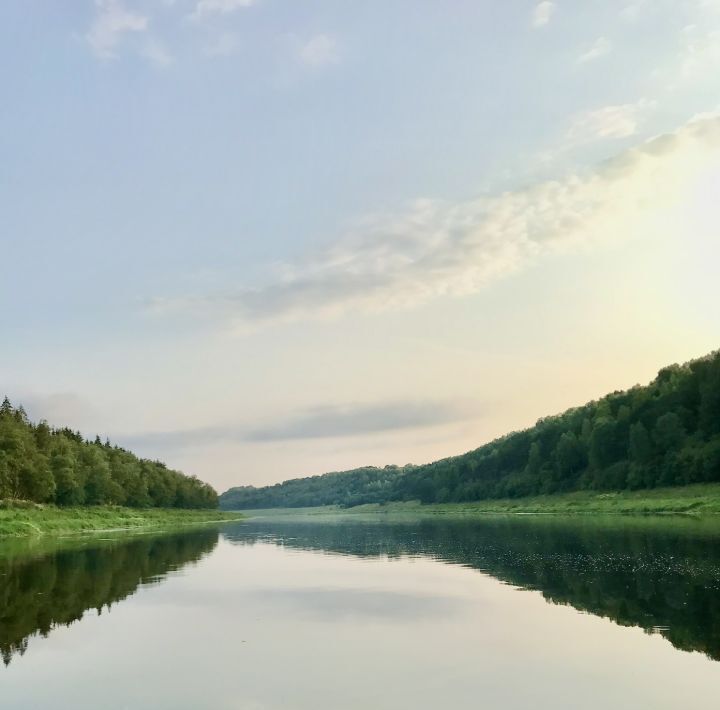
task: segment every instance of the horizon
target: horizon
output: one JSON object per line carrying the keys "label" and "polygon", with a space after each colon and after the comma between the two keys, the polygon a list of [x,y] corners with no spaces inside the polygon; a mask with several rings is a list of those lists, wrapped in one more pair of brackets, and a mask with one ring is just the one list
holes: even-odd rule
{"label": "horizon", "polygon": [[[660,369],[654,378],[646,383],[637,383],[622,390],[614,390],[596,399],[572,406],[562,411],[546,414],[533,424],[526,427],[505,432],[490,440],[479,442],[472,449],[447,455],[431,461],[411,462],[400,464],[395,462],[376,465],[361,465],[354,468],[335,471],[326,471],[290,477],[273,483],[260,485],[278,485],[296,480],[304,480],[308,478],[329,474],[350,473],[358,469],[382,469],[395,468],[399,470],[426,466],[448,459],[461,458],[466,454],[472,453],[507,437],[526,431],[532,431],[541,420],[560,417],[614,395],[626,393],[637,388],[647,387],[653,383],[664,369],[678,366],[683,367],[696,362],[712,360],[715,355],[720,354],[720,348],[682,363],[669,363]],[[83,435],[88,443],[92,442],[108,444],[116,448],[125,448],[114,442],[108,436],[103,443],[100,434],[93,435]],[[28,414],[22,403],[11,403],[6,395],[3,399],[16,409]],[[38,420],[48,424],[52,429],[59,430],[67,427],[44,420]],[[231,485],[224,491],[218,489],[218,493],[228,492],[234,488],[246,486],[255,487],[251,484],[240,484],[236,486]],[[180,472],[189,475],[195,475],[187,472]]]}
{"label": "horizon", "polygon": [[6,273],[0,281],[0,319],[5,337],[0,373],[0,390],[32,418],[101,438],[210,483],[221,490],[367,466],[418,464],[458,455],[549,415],[652,380],[660,368],[704,356],[720,344],[719,302],[720,122],[720,97],[720,5],[694,0],[686,4],[617,0],[581,10],[565,1],[462,4],[450,10],[425,2],[341,7],[323,0],[297,6],[272,0],[90,0],[67,7],[38,3],[2,7],[4,91],[0,212],[3,216]]}

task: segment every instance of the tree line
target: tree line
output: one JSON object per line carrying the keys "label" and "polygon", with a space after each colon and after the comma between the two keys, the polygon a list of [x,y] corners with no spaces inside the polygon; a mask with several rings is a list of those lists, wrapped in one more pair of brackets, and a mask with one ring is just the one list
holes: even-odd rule
{"label": "tree line", "polygon": [[218,504],[217,493],[211,486],[195,478],[170,469],[164,463],[139,458],[127,450],[96,438],[93,442],[68,428],[51,428],[45,421],[35,424],[30,422],[22,406],[15,408],[6,397],[0,406],[0,499],[14,499],[68,506],[112,504],[138,508],[156,507],[173,508],[215,508]]}
{"label": "tree line", "polygon": [[720,481],[720,350],[703,358],[663,368],[649,385],[618,391],[556,416],[544,417],[531,428],[506,435],[465,454],[418,466],[370,467],[289,481],[266,487],[245,486],[230,489],[220,497],[220,506],[229,509],[293,507],[334,504],[343,506],[413,500],[429,503],[459,502],[549,494],[578,490],[633,490],[705,482]]}

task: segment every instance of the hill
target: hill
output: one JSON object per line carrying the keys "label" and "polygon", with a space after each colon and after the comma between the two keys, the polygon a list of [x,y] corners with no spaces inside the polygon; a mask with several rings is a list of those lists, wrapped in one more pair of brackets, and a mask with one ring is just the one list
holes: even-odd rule
{"label": "hill", "polygon": [[720,350],[685,364],[664,367],[650,384],[616,392],[563,413],[539,420],[534,427],[509,434],[467,453],[419,466],[369,467],[292,480],[266,487],[243,486],[230,489],[220,496],[221,509],[240,509],[337,505],[348,507],[361,504],[416,500],[426,503],[444,503],[533,496],[580,490],[635,490],[720,481]]}

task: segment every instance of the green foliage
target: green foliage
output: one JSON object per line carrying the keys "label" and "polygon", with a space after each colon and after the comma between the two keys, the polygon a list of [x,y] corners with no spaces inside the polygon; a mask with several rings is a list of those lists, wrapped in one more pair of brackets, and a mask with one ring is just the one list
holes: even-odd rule
{"label": "green foliage", "polygon": [[116,506],[65,506],[47,505],[18,500],[14,501],[0,501],[0,538],[46,537],[51,539],[55,536],[70,536],[76,533],[87,533],[95,531],[128,530],[155,528],[169,528],[223,522],[242,518],[241,514],[224,512],[213,509],[146,508],[132,508]]}
{"label": "green foliage", "polygon": [[448,503],[522,497],[582,490],[644,490],[657,487],[720,481],[720,351],[686,364],[664,367],[650,385],[612,394],[556,416],[541,419],[530,429],[509,434],[468,453],[420,466],[366,468],[289,481],[265,488],[245,487],[231,489],[220,497],[221,507],[228,509],[303,507],[326,505],[354,506],[359,504],[417,500],[426,503]]}
{"label": "green foliage", "polygon": [[140,459],[124,449],[100,441],[99,436],[92,442],[84,440],[81,435],[66,429],[51,429],[45,421],[32,425],[22,407],[14,408],[6,397],[0,405],[0,500],[17,499],[63,506],[116,504],[137,508],[160,507],[173,508],[217,508],[218,498],[213,488],[197,479],[169,469],[161,462]]}

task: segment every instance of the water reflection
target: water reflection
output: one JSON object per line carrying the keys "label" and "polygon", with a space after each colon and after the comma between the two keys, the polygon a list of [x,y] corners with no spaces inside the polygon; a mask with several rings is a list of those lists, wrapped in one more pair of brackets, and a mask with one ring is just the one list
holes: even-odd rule
{"label": "water reflection", "polygon": [[248,544],[263,541],[290,548],[325,551],[363,557],[425,556],[481,570],[509,584],[526,589],[540,590],[546,600],[611,619],[620,625],[641,627],[649,633],[659,633],[679,649],[701,652],[720,661],[720,525],[714,521],[686,519],[573,519],[550,517],[497,517],[471,520],[422,519],[399,522],[342,521],[336,524],[291,518],[262,521],[225,528],[224,536],[233,543]]}
{"label": "water reflection", "polygon": [[[224,526],[221,533],[228,542],[245,546],[266,543],[292,550],[307,550],[365,558],[427,557],[479,570],[518,588],[539,590],[547,600],[664,636],[678,649],[701,652],[713,660],[720,660],[720,522],[686,519],[572,519],[553,517],[498,517],[478,519],[348,520],[338,522],[283,518]],[[0,548],[0,652],[6,665],[15,654],[23,654],[33,634],[47,635],[54,627],[79,621],[88,609],[103,610],[135,593],[140,586],[156,584],[173,572],[215,550],[220,535],[215,528],[185,533],[101,540],[85,539],[54,550],[13,550],[6,542]],[[275,585],[241,590],[210,580],[201,601],[203,608],[217,606],[228,618],[239,609],[261,609],[268,605],[292,619],[339,622],[350,617],[392,621],[458,617],[464,613],[457,598],[413,594],[413,589],[385,590],[364,587],[343,589],[310,583],[300,589],[290,578],[274,580]],[[213,574],[220,575],[234,560],[225,557]],[[176,602],[183,603],[182,589],[174,590]]]}
{"label": "water reflection", "polygon": [[65,548],[31,552],[4,547],[0,549],[0,653],[6,666],[15,654],[24,654],[31,636],[39,633],[45,637],[55,626],[68,625],[81,619],[87,609],[95,609],[99,613],[131,595],[142,585],[157,583],[169,573],[199,559],[214,549],[218,541],[218,531],[210,529],[189,533],[117,538],[113,540],[79,539]]}

